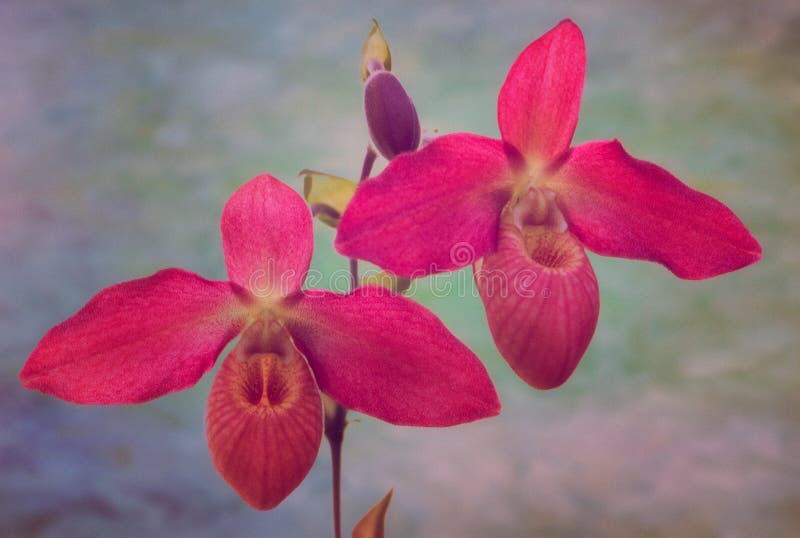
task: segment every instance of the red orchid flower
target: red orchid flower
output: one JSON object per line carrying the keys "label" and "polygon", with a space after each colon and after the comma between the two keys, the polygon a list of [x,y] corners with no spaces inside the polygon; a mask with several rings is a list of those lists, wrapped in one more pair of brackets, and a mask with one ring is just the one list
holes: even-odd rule
{"label": "red orchid flower", "polygon": [[430,311],[406,298],[389,295],[384,288],[364,287],[345,295],[319,290],[300,291],[312,258],[313,232],[310,211],[297,193],[273,177],[264,174],[243,185],[226,204],[221,221],[223,251],[230,281],[211,281],[181,269],[167,269],[145,278],[114,285],[98,293],[77,313],[48,332],[34,350],[19,376],[24,386],[79,404],[138,404],[193,385],[211,368],[227,343],[244,330],[242,338],[223,363],[213,383],[207,409],[207,439],[216,468],[245,501],[259,509],[270,509],[282,501],[305,477],[317,456],[323,427],[320,390],[347,407],[398,425],[449,426],[498,414],[501,405],[483,365]]}
{"label": "red orchid flower", "polygon": [[592,142],[570,147],[578,116],[585,69],[585,47],[581,30],[567,19],[528,46],[513,63],[497,98],[501,141],[471,134],[443,135],[418,152],[397,156],[380,175],[361,184],[340,222],[335,244],[340,254],[365,259],[399,275],[413,277],[457,269],[482,258],[474,267],[477,287],[485,305],[488,322],[499,351],[519,375],[532,386],[544,389],[560,386],[573,373],[595,330],[599,307],[597,280],[583,247],[603,255],[660,262],[681,279],[704,279],[738,269],[760,260],[761,247],[738,218],[722,203],[689,187],[661,167],[631,157],[617,140]]}

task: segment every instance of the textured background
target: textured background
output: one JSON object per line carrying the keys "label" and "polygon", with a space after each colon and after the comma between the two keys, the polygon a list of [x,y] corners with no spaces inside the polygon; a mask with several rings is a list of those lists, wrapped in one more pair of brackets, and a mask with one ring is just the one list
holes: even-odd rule
{"label": "textured background", "polygon": [[[357,54],[372,15],[380,19],[394,52],[395,69],[416,101],[424,128],[496,135],[495,99],[506,70],[523,46],[568,15],[585,31],[590,61],[577,140],[618,137],[634,155],[660,163],[694,186],[722,199],[740,215],[764,245],[765,257],[757,266],[707,282],[682,282],[657,265],[593,257],[601,288],[601,319],[593,343],[574,377],[558,392],[534,392],[512,375],[493,347],[479,303],[468,286],[464,297],[435,298],[423,283],[414,297],[435,311],[487,363],[505,406],[501,418],[438,432],[397,428],[366,418],[351,427],[345,448],[344,517],[348,527],[391,486],[397,489],[389,520],[390,536],[662,535],[797,536],[800,532],[800,340],[800,246],[800,4],[791,0],[635,2],[631,0],[567,2],[338,3],[323,8],[297,1],[291,7],[263,2],[173,2],[168,9],[153,2],[50,1],[3,0],[0,11],[0,536],[326,536],[329,531],[328,455],[324,448],[310,476],[286,502],[269,514],[251,510],[218,478],[208,457],[202,424],[211,375],[192,389],[140,407],[77,407],[19,388],[17,373],[39,337],[106,285],[177,265],[217,279],[224,277],[217,218],[230,192],[257,173],[268,171],[299,187],[295,173],[306,166],[354,177],[368,136],[362,120]],[[314,267],[327,273],[347,266],[330,248],[332,233],[319,226]]]}

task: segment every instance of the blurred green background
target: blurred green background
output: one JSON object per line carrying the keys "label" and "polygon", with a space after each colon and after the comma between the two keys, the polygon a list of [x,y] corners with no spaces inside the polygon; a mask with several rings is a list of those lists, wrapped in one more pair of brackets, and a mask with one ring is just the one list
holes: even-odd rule
{"label": "blurred green background", "polygon": [[[761,264],[706,282],[680,281],[658,265],[592,256],[601,289],[601,318],[593,343],[574,377],[559,391],[535,392],[513,375],[494,349],[477,297],[434,298],[423,283],[415,294],[484,360],[498,386],[505,410],[499,418],[443,431],[392,427],[367,417],[350,427],[345,447],[344,518],[347,528],[391,487],[397,488],[387,524],[392,537],[579,536],[796,536],[800,534],[800,281],[800,3],[790,0],[758,2],[716,0],[539,2],[524,1],[287,3],[246,1],[134,2],[3,0],[0,11],[0,536],[327,536],[330,526],[327,446],[306,482],[279,508],[264,514],[248,508],[216,474],[206,450],[203,419],[210,374],[194,388],[140,407],[76,407],[18,387],[17,372],[39,338],[103,287],[169,266],[183,267],[213,278],[225,278],[217,221],[226,198],[243,182],[266,170],[299,188],[296,173],[305,166],[354,177],[368,137],[362,118],[358,52],[373,16],[379,18],[393,50],[394,68],[415,100],[424,128],[496,135],[495,99],[508,67],[522,48],[565,16],[573,18],[586,33],[589,65],[577,140],[619,137],[633,155],[664,165],[691,185],[725,201],[752,230],[765,248]],[[327,273],[347,266],[331,249],[332,233],[318,224],[314,267]]]}

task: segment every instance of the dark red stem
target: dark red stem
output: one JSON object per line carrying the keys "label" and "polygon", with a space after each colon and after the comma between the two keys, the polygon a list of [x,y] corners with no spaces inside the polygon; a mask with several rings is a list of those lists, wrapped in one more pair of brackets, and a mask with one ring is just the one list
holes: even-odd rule
{"label": "dark red stem", "polygon": [[[330,447],[332,471],[332,493],[334,538],[342,538],[341,525],[341,475],[342,447],[344,439],[344,434],[347,424],[347,409],[337,402],[330,400],[333,405],[326,409],[324,431]],[[359,182],[363,181],[369,177],[378,154],[369,144],[363,162]],[[350,259],[351,290],[355,290],[358,286],[359,281],[358,260]]]}

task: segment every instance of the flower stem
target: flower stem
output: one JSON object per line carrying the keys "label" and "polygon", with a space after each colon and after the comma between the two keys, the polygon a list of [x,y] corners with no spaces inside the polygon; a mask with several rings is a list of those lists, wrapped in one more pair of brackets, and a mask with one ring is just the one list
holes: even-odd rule
{"label": "flower stem", "polygon": [[339,403],[330,400],[330,406],[326,406],[325,421],[325,435],[330,446],[332,471],[332,493],[334,537],[341,538],[341,462],[342,446],[344,438],[344,431],[347,425],[346,415],[348,410]]}
{"label": "flower stem", "polygon": [[[344,437],[344,432],[348,423],[346,417],[348,409],[323,394],[323,402],[325,406],[325,417],[324,432],[329,444],[331,453],[332,479],[332,494],[334,537],[341,538],[341,474],[342,448]],[[369,177],[377,156],[376,151],[368,144],[362,167],[359,181],[363,181]],[[351,291],[358,287],[359,281],[358,259],[349,259],[351,283]]]}
{"label": "flower stem", "polygon": [[377,157],[377,152],[373,148],[371,144],[368,144],[366,152],[362,166],[362,169],[360,177],[359,182],[366,180],[370,175],[374,164]]}

